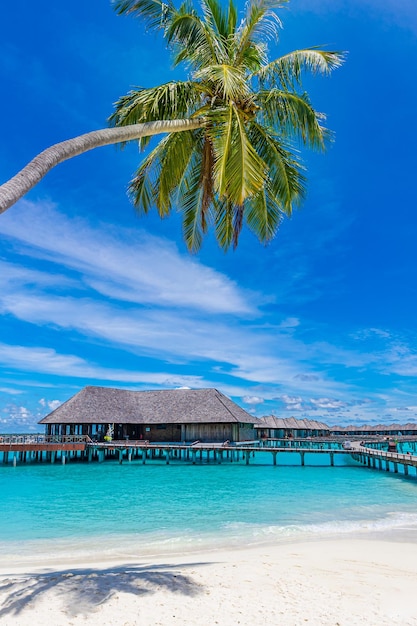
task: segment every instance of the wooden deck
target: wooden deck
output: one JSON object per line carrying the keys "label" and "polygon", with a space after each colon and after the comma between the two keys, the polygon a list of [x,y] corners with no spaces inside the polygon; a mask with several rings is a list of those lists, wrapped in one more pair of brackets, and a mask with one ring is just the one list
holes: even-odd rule
{"label": "wooden deck", "polygon": [[417,455],[406,454],[376,449],[358,442],[351,442],[351,449],[344,449],[341,440],[285,440],[251,441],[231,443],[227,441],[223,443],[205,443],[197,441],[192,443],[152,443],[148,441],[131,441],[93,442],[87,437],[66,436],[62,438],[38,436],[4,437],[0,438],[0,462],[15,466],[23,463],[44,462],[65,464],[69,462],[103,462],[107,460],[118,461],[119,463],[136,461],[145,464],[149,462],[162,462],[166,464],[184,462],[192,464],[203,463],[237,463],[252,464],[270,462],[275,466],[282,455],[298,455],[301,467],[312,462],[312,455],[326,455],[322,458],[331,466],[335,466],[335,455],[349,455],[355,460],[370,468],[392,470],[397,474],[400,466],[404,474],[408,475],[409,467],[414,467],[417,475]]}
{"label": "wooden deck", "polygon": [[417,455],[405,454],[398,452],[393,452],[376,449],[354,442],[352,445],[352,457],[363,464],[370,468],[388,471],[392,469],[395,473],[399,473],[399,466],[402,466],[404,475],[408,475],[410,467],[414,467],[417,475]]}
{"label": "wooden deck", "polygon": [[259,460],[264,463],[268,457],[276,466],[279,454],[299,454],[300,463],[303,467],[309,459],[308,455],[314,454],[327,455],[330,466],[334,465],[335,455],[351,454],[340,445],[311,442],[303,442],[299,445],[291,441],[291,447],[266,446],[264,442],[254,441],[238,443],[204,443],[200,442],[188,443],[151,443],[147,441],[127,441],[93,442],[87,438],[81,441],[64,438],[61,442],[50,440],[28,440],[0,442],[0,461],[6,464],[11,463],[15,466],[22,463],[39,462],[54,462],[59,461],[64,464],[70,461],[102,462],[106,460],[116,460],[120,463],[138,460],[144,464],[150,461],[161,461],[167,464],[178,461],[192,463],[244,463],[248,465]]}

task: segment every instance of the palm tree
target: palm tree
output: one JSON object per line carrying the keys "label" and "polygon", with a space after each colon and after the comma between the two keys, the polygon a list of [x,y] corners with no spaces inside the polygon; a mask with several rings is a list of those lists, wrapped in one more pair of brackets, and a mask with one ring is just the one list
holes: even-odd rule
{"label": "palm tree", "polygon": [[[46,152],[49,159],[40,178],[58,162],[99,145],[137,139],[142,150],[146,147],[152,134],[167,133],[141,163],[129,187],[133,202],[139,211],[147,212],[155,206],[161,217],[168,215],[174,206],[182,210],[184,237],[190,251],[198,250],[209,225],[213,223],[218,242],[224,250],[236,245],[244,222],[263,243],[274,237],[283,215],[291,215],[293,207],[301,201],[305,192],[304,170],[298,154],[299,144],[323,150],[331,134],[323,127],[324,115],[315,111],[301,84],[302,71],[327,74],[342,63],[344,54],[312,48],[292,52],[272,61],[268,60],[267,41],[276,41],[281,23],[276,12],[287,0],[249,0],[243,20],[239,22],[236,8],[232,0],[224,8],[219,0],[202,0],[199,11],[187,0],[177,9],[170,0],[114,0],[115,9],[120,14],[130,14],[144,20],[148,27],[161,30],[172,51],[175,65],[186,64],[190,77],[183,81],[174,81],[152,88],[138,88],[120,98],[110,119],[113,128],[89,134],[50,148],[35,159],[44,162]],[[18,185],[28,176],[23,169],[14,180]],[[5,209],[0,186],[0,211]]]}

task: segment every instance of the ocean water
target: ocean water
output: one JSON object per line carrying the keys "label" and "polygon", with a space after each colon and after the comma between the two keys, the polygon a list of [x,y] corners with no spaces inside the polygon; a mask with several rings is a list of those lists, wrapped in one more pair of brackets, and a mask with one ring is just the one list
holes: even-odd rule
{"label": "ocean water", "polygon": [[0,465],[1,506],[0,511],[0,559],[14,558],[24,560],[37,554],[50,558],[72,557],[76,559],[138,557],[263,544],[333,537],[361,536],[365,537],[389,533],[417,533],[417,480],[412,469],[409,477],[365,468],[346,456],[336,456],[336,467],[329,467],[327,457],[317,459],[322,465],[300,467],[298,455],[281,455],[281,465],[274,467],[271,462],[246,465],[233,463],[193,465],[183,463],[150,462],[144,465],[139,461],[120,464],[113,462],[85,464],[77,463],[55,464]]}

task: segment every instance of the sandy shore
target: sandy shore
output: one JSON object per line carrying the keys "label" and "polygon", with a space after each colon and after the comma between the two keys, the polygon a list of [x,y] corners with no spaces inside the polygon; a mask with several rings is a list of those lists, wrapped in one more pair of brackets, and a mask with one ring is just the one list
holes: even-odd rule
{"label": "sandy shore", "polygon": [[1,563],[0,568],[0,623],[4,626],[62,626],[76,626],[90,624],[105,626],[161,625],[168,626],[177,624],[206,626],[221,625],[267,626],[330,625],[349,626],[363,624],[375,626],[417,624],[417,544],[376,540],[335,540],[279,545],[223,552],[197,553],[174,557],[106,563],[61,563],[59,567],[36,564]]}

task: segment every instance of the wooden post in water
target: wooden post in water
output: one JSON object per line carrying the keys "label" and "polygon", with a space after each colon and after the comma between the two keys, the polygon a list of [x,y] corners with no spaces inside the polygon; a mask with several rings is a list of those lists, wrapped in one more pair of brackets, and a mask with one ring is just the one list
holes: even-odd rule
{"label": "wooden post in water", "polygon": [[334,453],[332,452],[330,452],[330,464],[333,468],[334,464]]}
{"label": "wooden post in water", "polygon": [[301,462],[301,466],[304,466],[305,464],[305,454],[304,452],[300,452]]}
{"label": "wooden post in water", "polygon": [[404,475],[408,476],[409,472],[408,465],[404,464]]}
{"label": "wooden post in water", "polygon": [[276,466],[277,464],[277,456],[278,452],[277,451],[273,451],[272,453],[273,457],[273,465]]}
{"label": "wooden post in water", "polygon": [[250,451],[246,451],[245,453],[246,457],[246,465],[249,465],[250,455]]}

